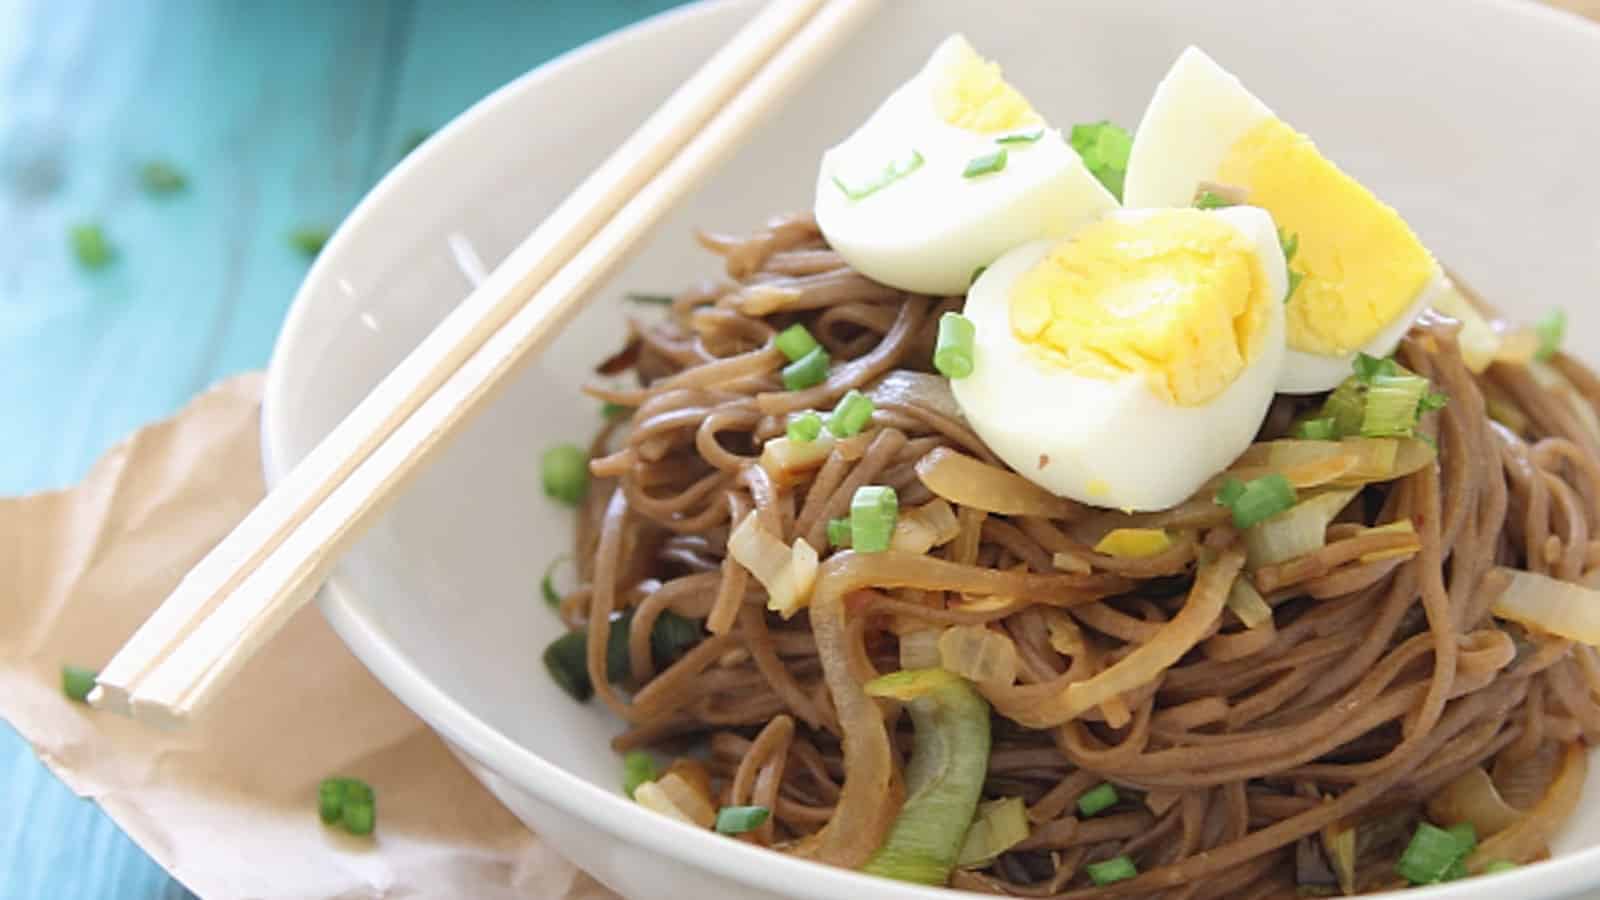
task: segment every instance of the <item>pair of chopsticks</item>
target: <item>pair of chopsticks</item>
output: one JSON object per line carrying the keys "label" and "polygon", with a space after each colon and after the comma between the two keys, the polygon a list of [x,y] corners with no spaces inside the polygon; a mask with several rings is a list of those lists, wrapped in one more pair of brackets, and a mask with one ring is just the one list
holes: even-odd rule
{"label": "pair of chopsticks", "polygon": [[195,566],[101,672],[91,702],[163,726],[191,719],[312,595],[339,556],[447,441],[491,401],[500,387],[576,313],[594,287],[620,264],[643,234],[709,173],[875,7],[877,0],[773,0],[677,90],[384,379],[223,541]]}

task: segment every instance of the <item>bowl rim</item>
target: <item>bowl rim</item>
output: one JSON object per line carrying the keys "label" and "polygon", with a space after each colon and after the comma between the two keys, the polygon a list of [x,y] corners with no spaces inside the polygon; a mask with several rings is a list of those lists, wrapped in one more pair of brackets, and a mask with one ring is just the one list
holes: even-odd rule
{"label": "bowl rim", "polygon": [[[659,816],[550,762],[473,714],[433,682],[360,614],[356,587],[336,569],[319,592],[319,607],[332,628],[372,674],[448,743],[500,777],[551,806],[621,840],[760,890],[776,883],[807,897],[828,898],[867,896],[906,900],[988,896],[953,889],[915,886],[840,869],[736,841]],[[287,374],[310,322],[314,302],[336,279],[337,260],[355,241],[354,235],[383,218],[397,185],[410,181],[423,166],[524,94],[541,90],[546,82],[596,57],[657,41],[702,19],[751,8],[756,0],[700,0],[651,15],[567,51],[521,75],[469,106],[383,176],[342,222],[299,286],[273,347],[263,389],[260,431],[263,475],[269,488],[285,474],[290,419]],[[1575,888],[1599,886],[1600,844],[1503,874],[1488,884],[1519,897],[1536,890],[1553,897]],[[1457,0],[1501,15],[1527,17],[1550,29],[1586,32],[1600,53],[1600,24],[1537,0]],[[1472,900],[1490,889],[1480,878],[1373,896],[1435,900]]]}

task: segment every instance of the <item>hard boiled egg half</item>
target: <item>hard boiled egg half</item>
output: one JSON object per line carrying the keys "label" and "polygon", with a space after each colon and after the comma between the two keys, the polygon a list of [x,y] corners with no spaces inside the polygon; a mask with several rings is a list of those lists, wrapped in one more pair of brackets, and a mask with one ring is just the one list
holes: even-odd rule
{"label": "hard boiled egg half", "polygon": [[816,188],[815,215],[827,242],[856,270],[879,282],[908,291],[944,295],[964,294],[976,271],[1018,245],[1043,237],[1058,237],[1118,206],[1114,197],[1096,180],[1057,130],[1051,129],[1023,96],[1003,79],[999,66],[982,58],[961,35],[953,35],[941,43],[921,71],[890,95],[863,125],[823,157]]}
{"label": "hard boiled egg half", "polygon": [[1116,212],[1078,228],[1065,239],[1036,241],[1013,250],[988,267],[968,293],[964,313],[976,326],[972,373],[950,383],[964,415],[985,443],[1014,470],[1054,493],[1098,506],[1138,511],[1169,508],[1189,497],[1245,450],[1255,437],[1272,397],[1284,358],[1286,268],[1273,220],[1261,209],[1242,206],[1213,211],[1186,208]]}
{"label": "hard boiled egg half", "polygon": [[1138,127],[1128,165],[1123,199],[1129,208],[1186,206],[1211,187],[1242,192],[1243,202],[1268,210],[1294,252],[1289,264],[1295,286],[1286,306],[1288,353],[1278,390],[1289,393],[1310,393],[1331,389],[1350,373],[1350,360],[1359,351],[1382,357],[1392,351],[1443,279],[1438,264],[1398,214],[1322,155],[1308,138],[1294,130],[1201,50],[1192,47],[1184,51],[1158,87]]}

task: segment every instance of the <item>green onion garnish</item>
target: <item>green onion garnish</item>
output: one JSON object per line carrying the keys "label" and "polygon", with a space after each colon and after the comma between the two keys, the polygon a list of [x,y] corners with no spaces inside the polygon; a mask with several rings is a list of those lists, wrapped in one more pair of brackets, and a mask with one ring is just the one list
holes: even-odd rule
{"label": "green onion garnish", "polygon": [[1485,864],[1482,869],[1482,875],[1495,874],[1512,870],[1518,868],[1517,864],[1508,860],[1500,859],[1496,859]]}
{"label": "green onion garnish", "polygon": [[1534,358],[1540,361],[1549,361],[1559,352],[1564,336],[1567,322],[1564,310],[1559,308],[1551,311],[1541,318],[1533,327],[1539,342]]}
{"label": "green onion garnish", "polygon": [[585,451],[573,444],[561,444],[546,450],[541,459],[541,469],[544,493],[548,496],[569,505],[576,505],[584,498],[589,486],[588,456]]}
{"label": "green onion garnish", "polygon": [[784,367],[781,373],[782,382],[787,390],[800,390],[820,384],[826,380],[828,376],[831,359],[825,348],[819,345],[804,356]]}
{"label": "green onion garnish", "polygon": [[70,665],[63,665],[61,672],[61,680],[63,693],[71,700],[81,703],[87,703],[89,695],[96,686],[97,672],[89,669]]}
{"label": "green onion garnish", "polygon": [[1008,154],[1006,149],[1002,147],[993,152],[976,157],[969,161],[963,171],[963,177],[972,178],[1001,171],[1005,168],[1008,160]]}
{"label": "green onion garnish", "polygon": [[727,835],[738,835],[754,830],[762,826],[770,816],[770,810],[762,806],[740,806],[738,807],[723,807],[718,812],[715,823],[715,830],[719,833]]}
{"label": "green onion garnish", "polygon": [[324,226],[309,225],[296,228],[289,233],[288,238],[290,245],[308,258],[315,258],[321,251],[331,237],[331,229]]}
{"label": "green onion garnish", "polygon": [[628,292],[624,296],[628,302],[645,305],[671,305],[675,299],[673,295],[641,292]]}
{"label": "green onion garnish", "polygon": [[986,270],[988,266],[978,266],[973,272],[969,280],[969,287],[977,281],[983,274]]}
{"label": "green onion garnish", "polygon": [[586,630],[580,629],[563,635],[551,643],[545,650],[542,658],[548,672],[559,687],[580,703],[588,700],[593,695],[593,686],[587,671]]}
{"label": "green onion garnish", "polygon": [[879,172],[855,184],[848,184],[836,175],[831,178],[833,182],[851,201],[858,201],[865,198],[913,172],[923,164],[924,160],[920,153],[913,149],[908,157],[892,160]]}
{"label": "green onion garnish", "polygon": [[1120,201],[1122,197],[1124,181],[1133,138],[1127,131],[1108,121],[1103,122],[1075,125],[1070,133],[1070,144],[1079,155],[1090,172]]}
{"label": "green onion garnish", "polygon": [[1040,128],[1030,132],[1017,133],[1003,136],[996,138],[995,142],[1001,144],[1030,144],[1039,140],[1044,135],[1044,129]]}
{"label": "green onion garnish", "polygon": [[607,401],[602,407],[602,413],[603,417],[609,420],[623,417],[631,415],[633,408],[625,405]]}
{"label": "green onion garnish", "polygon": [[958,313],[946,312],[940,318],[934,354],[934,364],[936,369],[947,378],[962,379],[972,374],[974,366],[975,327],[971,320]]}
{"label": "green onion garnish", "polygon": [[1279,227],[1278,232],[1280,244],[1285,260],[1286,264],[1292,261],[1298,249],[1298,233],[1289,234]]}
{"label": "green onion garnish", "polygon": [[1211,210],[1225,208],[1235,205],[1220,194],[1210,191],[1202,191],[1195,199],[1193,205],[1196,209]]}
{"label": "green onion garnish", "polygon": [[775,339],[775,343],[779,350],[792,362],[796,361],[804,357],[820,345],[803,324],[795,323],[778,334]]}
{"label": "green onion garnish", "polygon": [[796,443],[809,443],[817,439],[823,427],[823,420],[817,412],[809,410],[789,420],[787,425],[786,434],[789,440]]}
{"label": "green onion garnish", "polygon": [[1376,375],[1369,382],[1360,430],[1362,437],[1404,437],[1414,434],[1421,405],[1428,394],[1429,382],[1418,375]]}
{"label": "green onion garnish", "polygon": [[1467,852],[1455,834],[1424,822],[1419,824],[1413,837],[1401,856],[1396,867],[1397,872],[1415,885],[1433,884],[1443,882],[1456,863],[1466,856]]}
{"label": "green onion garnish", "polygon": [[171,164],[164,161],[155,160],[147,162],[141,166],[139,175],[142,186],[148,192],[154,194],[167,194],[183,190],[187,185],[187,178],[184,173]]}
{"label": "green onion garnish", "polygon": [[827,525],[827,540],[832,547],[851,547],[851,526],[849,518],[830,519]]}
{"label": "green onion garnish", "polygon": [[107,238],[100,225],[92,223],[85,223],[70,227],[69,238],[72,251],[79,265],[88,270],[99,270],[110,264],[116,256],[116,251]]}
{"label": "green onion garnish", "polygon": [[1293,431],[1294,437],[1305,440],[1321,440],[1325,441],[1338,440],[1340,436],[1338,432],[1336,420],[1330,416],[1320,416],[1300,421],[1296,424]]}
{"label": "green onion garnish", "polygon": [[1302,282],[1304,278],[1304,274],[1298,271],[1291,269],[1287,271],[1287,278],[1288,286],[1283,303],[1288,303],[1298,287]]}
{"label": "green onion garnish", "polygon": [[658,776],[657,764],[652,756],[644,751],[628,751],[623,758],[624,773],[623,782],[624,793],[631,799],[635,791],[643,782],[655,780]]}
{"label": "green onion garnish", "polygon": [[898,515],[898,501],[896,492],[891,486],[869,485],[858,488],[852,498],[850,508],[851,547],[854,551],[864,553],[882,552],[889,548]]}
{"label": "green onion garnish", "polygon": [[318,794],[318,811],[320,820],[328,825],[341,824],[346,831],[355,835],[367,835],[373,831],[375,823],[375,793],[367,783],[353,778],[335,777],[326,779],[319,783]]}
{"label": "green onion garnish", "polygon": [[1215,501],[1231,510],[1235,526],[1244,530],[1293,507],[1297,498],[1293,487],[1282,474],[1274,473],[1246,482],[1231,477],[1226,480]]}
{"label": "green onion garnish", "polygon": [[1461,822],[1444,829],[1455,838],[1464,855],[1475,849],[1477,845],[1477,833],[1474,825],[1469,822]]}
{"label": "green onion garnish", "polygon": [[859,433],[867,425],[874,410],[874,405],[871,399],[856,389],[851,389],[840,401],[828,418],[826,424],[828,429],[835,437],[842,438],[849,437]]}
{"label": "green onion garnish", "polygon": [[1101,886],[1133,878],[1138,874],[1136,866],[1128,856],[1124,855],[1101,862],[1088,864],[1085,868],[1093,884],[1097,886]]}
{"label": "green onion garnish", "polygon": [[1352,361],[1352,368],[1356,377],[1363,382],[1370,384],[1373,378],[1382,375],[1400,375],[1406,373],[1392,357],[1376,357],[1363,352],[1356,354]]}
{"label": "green onion garnish", "polygon": [[554,609],[559,607],[562,597],[554,585],[554,576],[557,569],[562,563],[572,561],[573,557],[569,554],[562,554],[553,559],[548,565],[541,580],[541,592],[544,600],[548,606]]}
{"label": "green onion garnish", "polygon": [[1077,805],[1080,814],[1085,817],[1093,816],[1115,805],[1119,798],[1115,787],[1109,783],[1102,783],[1078,798]]}
{"label": "green onion garnish", "polygon": [[676,661],[704,638],[705,633],[700,623],[696,620],[684,617],[670,611],[664,611],[657,618],[651,632],[652,657],[657,666],[662,668]]}

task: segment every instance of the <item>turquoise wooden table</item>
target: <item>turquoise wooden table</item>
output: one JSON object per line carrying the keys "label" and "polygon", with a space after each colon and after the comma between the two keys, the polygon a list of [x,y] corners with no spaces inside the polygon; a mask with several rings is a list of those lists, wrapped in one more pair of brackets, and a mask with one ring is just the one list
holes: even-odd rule
{"label": "turquoise wooden table", "polygon": [[[286,236],[300,225],[333,226],[404,152],[410,135],[439,126],[494,88],[570,47],[670,6],[674,0],[163,0],[0,0],[0,495],[69,485],[104,450],[132,428],[178,409],[187,398],[222,376],[263,366],[307,261]],[[36,761],[15,734],[0,724],[0,900],[138,900],[189,897],[88,801],[78,800]],[[97,223],[116,252],[110,266],[86,271],[68,245],[70,227]],[[170,161],[189,178],[186,190],[155,197],[140,187],[139,167],[151,160]]]}

